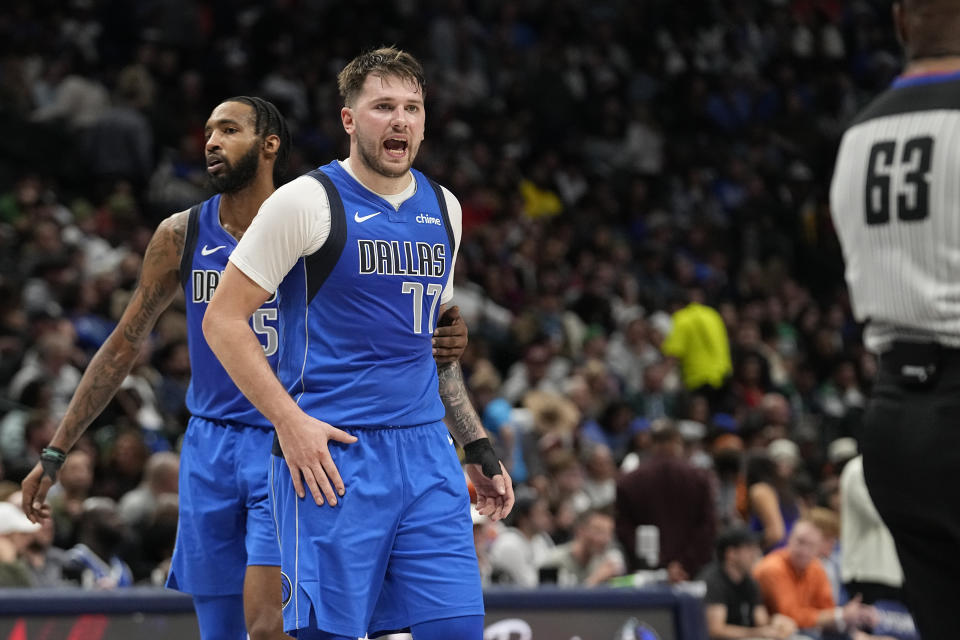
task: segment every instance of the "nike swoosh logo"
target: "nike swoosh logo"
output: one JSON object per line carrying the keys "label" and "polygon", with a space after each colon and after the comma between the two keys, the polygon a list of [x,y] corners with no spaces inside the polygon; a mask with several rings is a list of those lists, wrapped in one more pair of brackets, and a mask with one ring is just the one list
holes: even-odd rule
{"label": "nike swoosh logo", "polygon": [[376,212],[365,216],[360,216],[359,212],[358,210],[355,214],[354,218],[357,223],[361,223],[382,213],[381,211]]}
{"label": "nike swoosh logo", "polygon": [[226,247],[225,245],[221,245],[210,249],[208,249],[207,245],[204,245],[202,249],[201,248],[201,253],[204,257],[212,254]]}

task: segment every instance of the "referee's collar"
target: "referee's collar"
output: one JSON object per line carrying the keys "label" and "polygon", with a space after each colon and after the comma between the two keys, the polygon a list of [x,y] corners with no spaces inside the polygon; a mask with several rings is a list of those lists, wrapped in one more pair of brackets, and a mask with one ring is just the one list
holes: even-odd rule
{"label": "referee's collar", "polygon": [[960,80],[960,70],[955,70],[946,72],[930,72],[899,76],[891,83],[891,88],[896,89],[907,87],[939,83],[956,80]]}

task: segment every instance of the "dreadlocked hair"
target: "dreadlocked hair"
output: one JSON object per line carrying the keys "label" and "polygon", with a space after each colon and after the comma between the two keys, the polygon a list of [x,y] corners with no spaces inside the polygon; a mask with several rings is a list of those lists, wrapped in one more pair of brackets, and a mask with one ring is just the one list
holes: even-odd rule
{"label": "dreadlocked hair", "polygon": [[259,136],[278,135],[280,142],[273,168],[273,179],[275,187],[280,186],[286,173],[291,147],[291,136],[285,119],[273,103],[255,96],[235,96],[223,102],[238,102],[250,106],[255,112],[254,132]]}

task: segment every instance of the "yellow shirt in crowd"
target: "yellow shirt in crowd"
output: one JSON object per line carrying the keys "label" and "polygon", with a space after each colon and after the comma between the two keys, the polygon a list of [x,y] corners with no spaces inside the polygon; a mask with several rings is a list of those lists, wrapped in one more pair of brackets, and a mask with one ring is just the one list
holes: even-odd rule
{"label": "yellow shirt in crowd", "polygon": [[692,303],[672,315],[672,331],[662,344],[664,354],[675,357],[680,361],[685,385],[687,389],[695,389],[706,384],[716,388],[722,386],[724,380],[732,371],[732,366],[727,332],[721,316],[715,309],[698,303]]}

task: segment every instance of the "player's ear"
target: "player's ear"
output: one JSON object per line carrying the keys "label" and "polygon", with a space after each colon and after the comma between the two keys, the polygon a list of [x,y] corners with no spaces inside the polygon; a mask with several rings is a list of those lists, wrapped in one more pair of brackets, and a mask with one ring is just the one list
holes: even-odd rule
{"label": "player's ear", "polygon": [[345,132],[351,136],[356,127],[352,110],[349,106],[344,106],[341,110],[341,119]]}
{"label": "player's ear", "polygon": [[263,140],[262,149],[265,156],[269,158],[275,158],[278,152],[281,143],[278,135],[274,134],[269,134]]}

